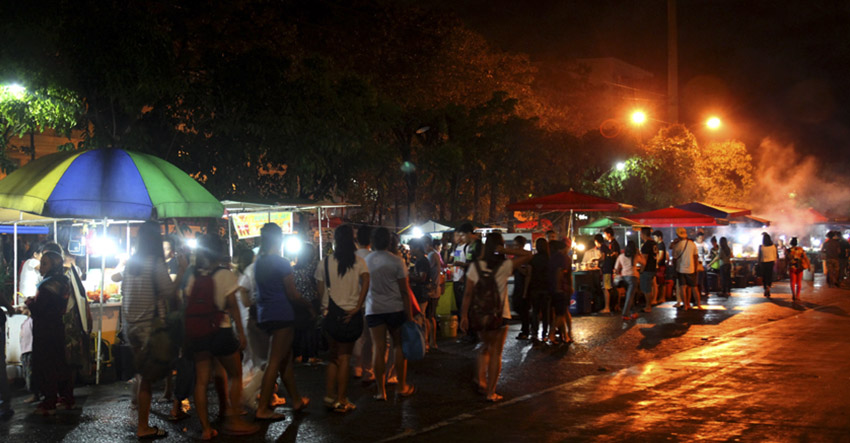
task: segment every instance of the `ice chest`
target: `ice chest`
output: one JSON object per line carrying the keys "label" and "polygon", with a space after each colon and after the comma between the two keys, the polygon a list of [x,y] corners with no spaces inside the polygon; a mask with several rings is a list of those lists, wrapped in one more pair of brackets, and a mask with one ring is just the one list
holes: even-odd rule
{"label": "ice chest", "polygon": [[592,299],[590,291],[576,291],[571,296],[569,309],[571,314],[576,315],[590,314],[592,310]]}

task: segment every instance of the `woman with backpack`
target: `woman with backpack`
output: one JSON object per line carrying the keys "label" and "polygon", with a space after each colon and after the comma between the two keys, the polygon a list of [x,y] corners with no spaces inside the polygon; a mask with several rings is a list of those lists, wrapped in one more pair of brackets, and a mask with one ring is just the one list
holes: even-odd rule
{"label": "woman with backpack", "polygon": [[619,256],[615,265],[615,273],[624,279],[627,286],[625,301],[622,310],[622,319],[626,321],[638,319],[638,313],[631,313],[634,302],[634,296],[639,277],[637,265],[645,265],[645,259],[641,254],[637,254],[636,242],[630,242],[626,245],[624,254]]}
{"label": "woman with backpack", "polygon": [[281,256],[283,239],[282,230],[276,223],[266,223],[261,230],[261,243],[259,255],[255,262],[254,273],[257,291],[256,300],[258,327],[270,336],[269,352],[260,390],[260,397],[255,417],[260,420],[282,420],[286,416],[274,412],[270,403],[276,380],[279,374],[293,401],[293,410],[300,413],[309,403],[309,398],[300,396],[295,383],[292,350],[294,332],[295,312],[292,303],[300,303],[309,309],[309,303],[302,298],[295,286],[292,268],[287,260]]}
{"label": "woman with backpack", "polygon": [[[240,352],[246,345],[244,328],[235,294],[239,287],[237,276],[223,264],[222,244],[217,235],[208,234],[200,238],[194,273],[189,278],[186,285],[185,331],[187,342],[187,350],[192,356],[195,366],[194,401],[202,428],[202,440],[209,440],[217,435],[217,431],[211,427],[208,416],[207,403],[207,390],[214,361],[219,363],[227,373],[228,393],[229,400],[221,405],[224,416],[224,433],[231,435],[249,435],[258,432],[260,427],[241,421],[242,371]],[[238,341],[234,334],[233,323],[238,331]]]}
{"label": "woman with backpack", "polygon": [[[486,395],[487,401],[496,402],[503,398],[495,392],[501,369],[502,353],[507,333],[507,326],[503,319],[511,319],[507,288],[508,280],[516,269],[532,260],[531,252],[523,250],[505,250],[503,236],[497,232],[491,232],[487,237],[482,256],[467,268],[467,281],[461,313],[460,328],[465,331],[477,332],[483,343],[480,350],[477,362],[477,380],[479,391]],[[507,259],[505,254],[513,255],[514,259]]]}
{"label": "woman with backpack", "polygon": [[807,255],[804,249],[798,246],[798,241],[797,237],[793,237],[790,241],[791,248],[787,250],[786,257],[788,265],[788,270],[792,295],[792,300],[796,301],[800,300],[800,296],[803,272],[811,266]]}
{"label": "woman with backpack", "polygon": [[353,411],[357,407],[347,399],[347,387],[349,379],[349,364],[354,344],[363,332],[363,316],[362,312],[369,286],[369,271],[365,261],[355,253],[357,249],[354,239],[354,229],[349,225],[342,225],[334,231],[334,253],[326,257],[315,272],[322,309],[326,313],[324,327],[329,339],[330,355],[326,373],[326,395],[324,399],[325,406],[336,412],[345,413]]}

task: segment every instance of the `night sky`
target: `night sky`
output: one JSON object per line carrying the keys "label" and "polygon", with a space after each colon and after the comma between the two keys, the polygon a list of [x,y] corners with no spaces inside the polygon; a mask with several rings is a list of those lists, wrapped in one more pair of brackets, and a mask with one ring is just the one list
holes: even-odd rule
{"label": "night sky", "polygon": [[[850,139],[850,2],[830,1],[780,1],[680,0],[678,4],[681,122],[695,126],[710,111],[723,116],[730,136],[745,141],[753,151],[766,136],[785,144],[794,144],[800,153],[840,158]],[[655,74],[658,92],[666,92],[666,0],[583,1],[541,0],[522,2],[511,0],[457,0],[450,3],[431,0],[435,8],[449,8],[467,24],[502,49],[530,54],[534,61],[543,63],[581,57],[617,57]]]}

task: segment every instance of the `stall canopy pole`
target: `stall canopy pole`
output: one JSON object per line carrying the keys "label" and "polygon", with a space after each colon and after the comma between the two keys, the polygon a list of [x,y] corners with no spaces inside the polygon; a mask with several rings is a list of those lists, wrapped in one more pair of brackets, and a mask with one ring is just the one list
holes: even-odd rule
{"label": "stall canopy pole", "polygon": [[322,213],[321,207],[317,207],[318,230],[319,238],[318,242],[319,248],[319,261],[323,260],[322,254],[323,256],[323,246],[322,244],[323,240],[322,229],[322,225],[321,221]]}
{"label": "stall canopy pole", "polygon": [[232,220],[230,215],[228,214],[227,219],[228,231],[229,253],[229,257],[230,255],[232,261],[233,255],[233,248],[232,227]]}
{"label": "stall canopy pole", "polygon": [[58,243],[57,223],[57,222],[55,219],[53,222],[53,230],[54,242],[57,243]]}
{"label": "stall canopy pole", "polygon": [[130,226],[130,222],[128,219],[127,223],[126,240],[126,252],[128,257],[131,251],[131,237]]}
{"label": "stall canopy pole", "polygon": [[18,223],[16,221],[13,225],[13,254],[14,260],[11,270],[13,274],[13,286],[14,300],[15,304],[19,304],[18,295],[18,250],[17,227]]}
{"label": "stall canopy pole", "polygon": [[[103,247],[101,247],[100,256],[101,254],[101,279],[99,311],[98,320],[98,330],[96,346],[97,357],[96,364],[96,384],[99,384],[101,372],[102,334],[103,312],[105,285],[105,271],[106,255]],[[101,245],[104,245],[107,237],[107,224],[108,220],[104,217],[103,224],[103,236],[101,240]]]}

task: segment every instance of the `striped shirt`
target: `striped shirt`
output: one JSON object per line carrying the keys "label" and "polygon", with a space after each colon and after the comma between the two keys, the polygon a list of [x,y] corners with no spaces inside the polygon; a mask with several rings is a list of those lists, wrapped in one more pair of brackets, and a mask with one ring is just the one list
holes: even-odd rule
{"label": "striped shirt", "polygon": [[[149,257],[138,263],[129,264],[123,278],[122,285],[123,302],[122,307],[122,315],[125,322],[132,324],[151,322],[154,316],[154,312],[157,307],[159,316],[164,319],[166,314],[165,299],[175,297],[175,289],[163,259]],[[136,273],[130,273],[131,268]],[[133,261],[140,260],[134,257]]]}

